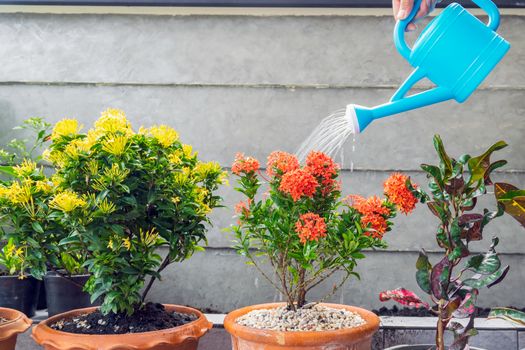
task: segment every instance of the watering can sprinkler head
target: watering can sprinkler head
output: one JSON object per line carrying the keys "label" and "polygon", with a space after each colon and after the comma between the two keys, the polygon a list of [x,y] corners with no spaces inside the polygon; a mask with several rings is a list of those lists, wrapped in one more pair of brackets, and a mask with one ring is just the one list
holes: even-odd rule
{"label": "watering can sprinkler head", "polygon": [[372,111],[368,108],[354,104],[350,104],[346,106],[345,116],[350,122],[350,124],[353,129],[353,134],[358,134],[362,132],[374,119]]}

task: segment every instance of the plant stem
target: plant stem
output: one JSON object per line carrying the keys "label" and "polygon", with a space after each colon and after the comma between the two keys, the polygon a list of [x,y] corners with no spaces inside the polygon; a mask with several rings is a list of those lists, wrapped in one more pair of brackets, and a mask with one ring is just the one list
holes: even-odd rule
{"label": "plant stem", "polygon": [[[156,278],[155,276],[151,276],[151,277],[142,295],[141,300],[143,302],[144,302],[146,297],[150,290]],[[164,259],[159,267],[157,271],[157,273],[159,273],[167,267],[170,263],[169,253]]]}
{"label": "plant stem", "polygon": [[304,284],[305,280],[306,269],[302,268],[301,268],[299,272],[299,278],[297,298],[297,307],[300,308],[305,305],[306,299],[306,289]]}
{"label": "plant stem", "polygon": [[438,306],[438,319],[436,337],[436,350],[445,350],[444,341],[444,333],[446,322],[443,318],[444,309],[443,308],[443,299],[439,301]]}

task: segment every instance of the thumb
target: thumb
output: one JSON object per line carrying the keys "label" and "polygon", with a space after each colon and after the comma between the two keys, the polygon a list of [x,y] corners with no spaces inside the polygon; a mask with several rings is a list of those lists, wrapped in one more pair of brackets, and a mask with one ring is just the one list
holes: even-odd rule
{"label": "thumb", "polygon": [[411,11],[413,6],[413,0],[401,0],[400,5],[399,11],[397,15],[397,19],[400,20],[407,18]]}

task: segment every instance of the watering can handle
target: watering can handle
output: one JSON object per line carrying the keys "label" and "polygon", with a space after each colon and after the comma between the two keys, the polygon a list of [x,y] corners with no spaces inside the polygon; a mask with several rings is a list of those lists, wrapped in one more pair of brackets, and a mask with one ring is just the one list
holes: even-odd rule
{"label": "watering can handle", "polygon": [[[422,1],[428,1],[426,0],[415,0],[412,10],[406,19],[397,21],[394,30],[394,42],[397,49],[402,56],[407,60],[409,60],[411,50],[406,43],[404,36],[407,25],[413,20],[419,10]],[[487,26],[496,32],[500,22],[500,14],[496,5],[490,0],[473,0],[473,2],[486,12],[487,12],[489,19]]]}

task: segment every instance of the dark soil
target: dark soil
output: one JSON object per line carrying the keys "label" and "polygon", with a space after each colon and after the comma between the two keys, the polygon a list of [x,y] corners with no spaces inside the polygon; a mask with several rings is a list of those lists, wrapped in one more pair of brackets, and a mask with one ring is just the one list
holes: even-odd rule
{"label": "dark soil", "polygon": [[143,308],[138,310],[131,316],[124,314],[117,314],[111,313],[104,316],[98,311],[91,313],[76,316],[70,319],[62,319],[49,326],[56,330],[72,333],[81,334],[121,334],[154,331],[166,329],[184,325],[197,319],[196,315],[190,314],[172,313],[165,310],[163,305],[155,303],[146,303]]}
{"label": "dark soil", "polygon": [[[416,317],[435,317],[436,315],[426,309],[422,308],[399,308],[396,306],[391,307],[393,308],[382,307],[378,310],[372,310],[376,315],[381,316],[393,316]],[[476,317],[480,317],[484,318],[487,317],[490,311],[490,308],[477,308],[476,313]],[[517,309],[525,312],[525,308],[521,309],[514,307],[508,307],[510,308]]]}

